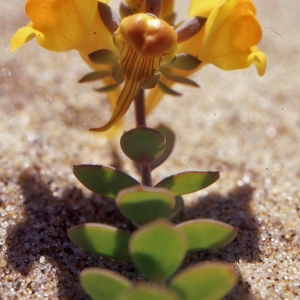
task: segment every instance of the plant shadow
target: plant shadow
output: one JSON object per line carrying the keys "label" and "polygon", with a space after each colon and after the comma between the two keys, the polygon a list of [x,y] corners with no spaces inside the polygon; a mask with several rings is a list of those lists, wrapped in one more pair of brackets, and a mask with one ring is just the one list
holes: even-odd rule
{"label": "plant shadow", "polygon": [[[73,226],[89,222],[102,223],[118,227],[126,231],[132,231],[132,225],[118,211],[113,200],[100,197],[96,195],[85,197],[80,189],[73,187],[64,189],[60,195],[55,194],[51,189],[52,182],[44,183],[38,170],[24,171],[19,177],[19,183],[22,189],[24,212],[24,220],[9,228],[6,242],[7,246],[7,256],[8,266],[18,272],[24,278],[40,264],[39,270],[47,277],[54,268],[56,273],[58,294],[59,299],[89,299],[78,282],[78,276],[81,270],[88,267],[99,267],[113,270],[126,276],[131,280],[135,280],[137,271],[134,265],[114,260],[108,259],[83,251],[71,242],[67,235],[67,229]],[[237,262],[241,259],[250,262],[259,260],[258,242],[257,238],[258,227],[251,211],[251,202],[253,190],[250,186],[246,185],[232,191],[225,197],[219,194],[209,194],[191,205],[186,207],[180,215],[175,219],[175,223],[197,218],[211,218],[228,223],[239,228],[238,237],[230,244],[220,249],[215,249],[188,255],[184,262],[184,267],[200,261],[209,260],[220,260],[230,262]],[[239,283],[234,290],[226,299],[250,299],[249,287],[244,283],[241,277]],[[247,297],[237,298],[242,292]]]}
{"label": "plant shadow", "polygon": [[[253,187],[247,184],[243,184],[230,191],[226,196],[216,193],[211,193],[198,199],[190,205],[186,206],[181,214],[174,221],[177,223],[193,219],[202,218],[212,219],[224,222],[238,228],[238,233],[236,239],[229,244],[220,248],[199,252],[188,255],[184,262],[185,267],[196,261],[220,261],[232,263],[237,263],[242,261],[247,262],[257,262],[261,260],[258,244],[259,240],[258,224],[253,214],[251,207],[251,203],[254,191]],[[239,273],[239,280],[234,289],[225,299],[253,299],[248,283],[244,281]]]}
{"label": "plant shadow", "polygon": [[[112,199],[104,199],[96,195],[85,198],[80,189],[74,187],[65,189],[59,196],[51,191],[51,182],[46,183],[42,181],[38,171],[32,170],[21,173],[19,177],[19,183],[21,187],[24,207],[23,215],[24,220],[15,225],[8,228],[8,236],[6,240],[8,267],[20,273],[20,282],[31,272],[41,272],[37,277],[52,276],[54,271],[57,282],[58,299],[89,299],[79,284],[79,274],[82,269],[89,267],[99,267],[122,272],[129,274],[136,272],[135,267],[131,264],[104,258],[81,250],[68,238],[67,229],[75,225],[90,222],[103,223],[119,227],[125,230],[130,230],[131,226],[116,209]],[[31,284],[32,297],[39,298]],[[16,284],[15,290],[17,290],[21,283]]]}

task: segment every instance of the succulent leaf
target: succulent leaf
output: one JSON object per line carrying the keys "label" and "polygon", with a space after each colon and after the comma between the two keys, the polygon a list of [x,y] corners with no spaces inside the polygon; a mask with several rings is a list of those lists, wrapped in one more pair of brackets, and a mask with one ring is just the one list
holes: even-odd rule
{"label": "succulent leaf", "polygon": [[201,172],[195,171],[187,171],[189,172],[184,172],[174,175],[168,177],[162,180],[155,185],[155,187],[163,187],[169,189],[176,196],[190,193],[195,192],[204,188],[210,185],[219,179],[219,171],[205,171]]}
{"label": "succulent leaf", "polygon": [[173,278],[170,283],[170,287],[175,291],[185,300],[215,300],[222,299],[234,286],[236,282],[237,278],[235,269],[233,265],[220,263],[203,263],[184,270]]}
{"label": "succulent leaf", "polygon": [[130,289],[131,285],[129,281],[123,277],[119,275],[108,270],[97,268],[89,268],[83,270],[80,274],[80,282],[82,286],[88,295],[94,300],[116,300],[118,296]]}
{"label": "succulent leaf", "polygon": [[104,196],[111,198],[115,198],[120,190],[130,187],[134,186],[139,185],[139,182],[125,173],[118,170],[112,167],[97,165],[74,165],[73,168],[73,172],[77,179],[86,187],[95,193]]}
{"label": "succulent leaf", "polygon": [[210,249],[223,246],[229,243],[236,237],[237,233],[237,229],[228,224],[218,221],[210,219],[200,219],[196,220],[192,220],[178,224],[175,228],[179,229],[183,233],[187,240],[188,250],[190,252]]}
{"label": "succulent leaf", "polygon": [[128,249],[128,244],[130,236],[129,234],[115,227],[107,225],[94,223],[87,223],[73,227],[68,230],[68,235],[71,240],[77,245],[81,248],[87,251],[103,256],[118,259],[129,262],[131,262],[131,258]]}
{"label": "succulent leaf", "polygon": [[122,136],[120,141],[121,147],[124,153],[131,159],[136,162],[141,163],[149,163],[151,162],[160,156],[164,149],[166,141],[165,137],[160,131],[153,129],[145,127],[139,127],[126,132]]}
{"label": "succulent leaf", "polygon": [[174,229],[172,225],[165,220],[159,219],[142,227],[132,235],[129,244],[129,249],[134,263],[138,267],[142,274],[150,280],[156,282],[161,283],[168,279],[177,269],[184,258],[186,251],[186,241],[183,235],[178,230]]}
{"label": "succulent leaf", "polygon": [[134,187],[122,190],[117,196],[116,200],[118,208],[124,216],[134,223],[138,225],[142,225],[149,222],[159,218],[169,218],[170,215],[175,205],[175,197],[169,190],[161,188],[156,188],[143,186]]}

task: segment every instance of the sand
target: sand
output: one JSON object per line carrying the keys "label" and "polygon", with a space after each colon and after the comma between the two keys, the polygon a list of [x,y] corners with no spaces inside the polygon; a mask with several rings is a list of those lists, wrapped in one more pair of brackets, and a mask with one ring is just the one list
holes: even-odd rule
{"label": "sand", "polygon": [[[160,121],[175,130],[177,138],[176,146],[170,159],[153,173],[154,183],[165,176],[188,170],[220,170],[221,177],[219,181],[204,190],[185,197],[186,208],[175,222],[196,218],[210,218],[226,222],[239,228],[237,239],[229,245],[219,249],[197,253],[186,258],[184,267],[205,260],[234,262],[239,273],[239,282],[227,299],[300,299],[299,227],[300,167],[299,143],[300,133],[299,98],[299,51],[300,47],[298,19],[300,12],[299,1],[275,1],[256,1],[258,12],[264,34],[260,47],[267,54],[268,64],[265,76],[260,79],[254,68],[232,72],[225,72],[209,65],[192,77],[201,85],[200,90],[177,86],[184,96],[177,98],[167,95],[148,118],[148,126],[156,126]],[[18,52],[10,53],[9,40],[17,28],[28,22],[23,10],[23,1],[12,0],[1,5],[0,74],[0,259],[0,299],[88,299],[78,282],[78,273],[86,267],[97,266],[117,271],[130,279],[139,280],[141,276],[132,265],[92,255],[81,250],[68,239],[66,230],[72,226],[87,222],[100,222],[127,229],[129,225],[116,209],[112,201],[100,198],[83,187],[72,174],[72,166],[83,163],[113,165],[118,166],[138,178],[137,172],[120,150],[117,139],[108,139],[103,134],[91,133],[87,129],[103,124],[109,117],[109,108],[104,95],[99,95],[92,90],[98,83],[79,85],[77,80],[89,71],[75,51],[61,54],[51,53],[31,42]],[[135,126],[131,109],[127,115],[124,130]],[[183,16],[184,4],[176,4],[182,10],[179,19]]]}

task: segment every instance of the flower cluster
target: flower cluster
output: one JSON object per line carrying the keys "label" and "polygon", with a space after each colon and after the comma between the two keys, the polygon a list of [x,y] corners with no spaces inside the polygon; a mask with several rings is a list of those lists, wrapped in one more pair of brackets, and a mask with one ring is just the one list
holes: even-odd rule
{"label": "flower cluster", "polygon": [[104,85],[103,91],[109,91],[110,102],[113,108],[113,113],[110,119],[104,126],[92,130],[103,131],[108,129],[120,119],[126,112],[138,91],[142,88],[151,90],[146,100],[147,111],[150,111],[159,101],[164,93],[179,94],[170,87],[176,82],[196,86],[198,85],[186,77],[201,68],[204,64],[213,64],[223,70],[232,70],[246,68],[255,63],[259,75],[263,75],[266,67],[266,55],[256,47],[262,36],[262,31],[259,23],[255,15],[255,7],[251,0],[191,0],[188,14],[189,18],[179,26],[174,25],[175,15],[173,10],[174,0],[126,0],[120,4],[120,18],[115,14],[108,4],[108,0],[26,0],[26,13],[31,20],[28,25],[19,29],[11,39],[12,50],[16,50],[32,39],[36,37],[39,45],[51,51],[67,51],[76,49],[91,68],[95,70],[94,78],[101,79]]}

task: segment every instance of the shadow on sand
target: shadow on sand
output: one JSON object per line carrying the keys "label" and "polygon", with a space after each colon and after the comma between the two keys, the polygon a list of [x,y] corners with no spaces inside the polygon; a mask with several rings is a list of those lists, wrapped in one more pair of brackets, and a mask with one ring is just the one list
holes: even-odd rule
{"label": "shadow on sand", "polygon": [[[79,188],[65,189],[60,196],[54,196],[50,188],[51,182],[44,183],[36,170],[22,172],[19,180],[22,190],[24,205],[24,221],[9,228],[7,240],[8,265],[24,276],[28,275],[32,270],[34,262],[39,261],[41,255],[55,269],[58,280],[59,299],[88,299],[78,282],[78,275],[83,268],[96,266],[126,273],[130,280],[137,271],[133,265],[100,257],[81,250],[69,240],[66,230],[72,226],[88,222],[93,222],[109,224],[130,231],[132,226],[116,209],[114,201],[96,196],[85,197]],[[254,189],[247,185],[234,189],[225,197],[218,194],[209,194],[186,208],[176,219],[175,223],[197,218],[211,218],[228,223],[239,228],[239,233],[237,239],[227,246],[217,249],[197,253],[187,257],[184,262],[184,267],[196,261],[211,260],[220,260],[230,262],[236,262],[241,259],[249,262],[258,261],[259,257],[257,234],[257,224],[251,212],[250,205]],[[247,284],[242,282],[242,278],[234,290],[235,294],[241,295],[241,299],[252,299]],[[233,299],[230,293],[225,299]]]}

